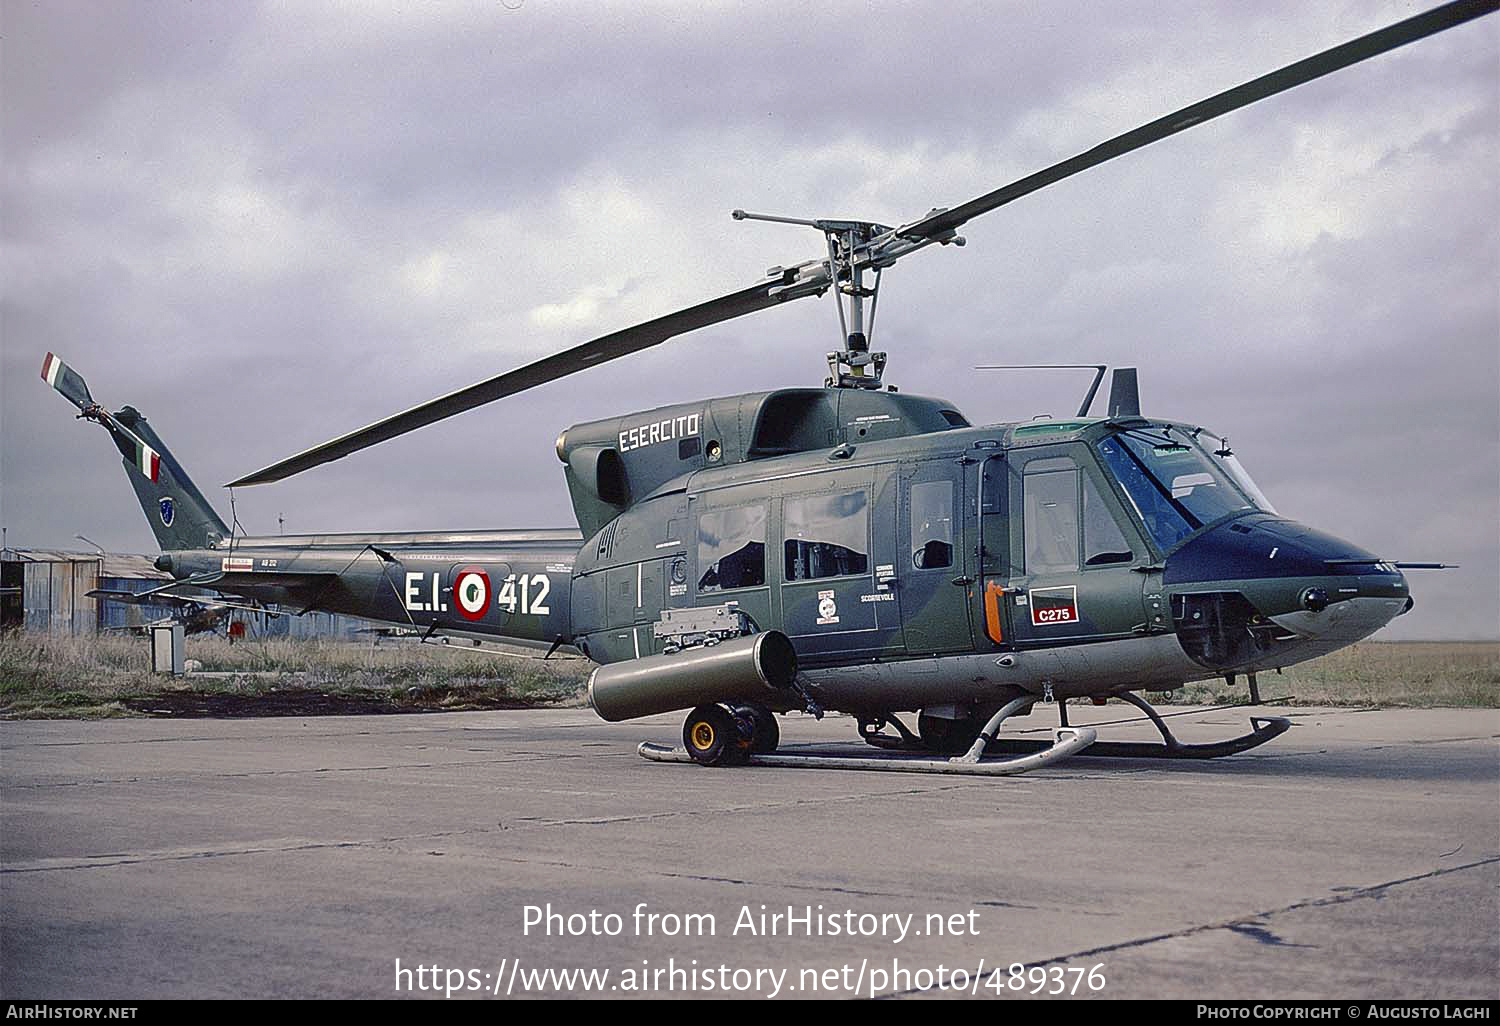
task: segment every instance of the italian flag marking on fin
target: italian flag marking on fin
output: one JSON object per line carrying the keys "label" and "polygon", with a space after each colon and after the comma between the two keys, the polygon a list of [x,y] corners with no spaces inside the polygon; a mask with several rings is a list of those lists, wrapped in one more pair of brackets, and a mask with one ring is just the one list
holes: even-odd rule
{"label": "italian flag marking on fin", "polygon": [[158,481],[160,466],[160,455],[143,442],[136,438],[137,452],[137,468],[153,482]]}
{"label": "italian flag marking on fin", "polygon": [[41,376],[49,385],[55,388],[65,366],[62,361],[49,351],[43,362]]}

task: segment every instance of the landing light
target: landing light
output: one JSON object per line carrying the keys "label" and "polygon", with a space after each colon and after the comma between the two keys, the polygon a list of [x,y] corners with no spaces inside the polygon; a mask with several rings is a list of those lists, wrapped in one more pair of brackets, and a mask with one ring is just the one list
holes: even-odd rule
{"label": "landing light", "polygon": [[1311,587],[1304,590],[1301,596],[1301,604],[1308,610],[1314,612],[1320,612],[1328,606],[1329,600],[1326,590],[1318,587]]}

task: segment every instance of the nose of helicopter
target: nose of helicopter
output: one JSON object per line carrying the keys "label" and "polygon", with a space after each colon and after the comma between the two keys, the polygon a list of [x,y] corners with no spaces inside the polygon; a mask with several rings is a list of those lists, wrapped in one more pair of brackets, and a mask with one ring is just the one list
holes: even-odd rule
{"label": "nose of helicopter", "polygon": [[1162,579],[1179,639],[1192,659],[1220,671],[1282,667],[1330,652],[1367,637],[1413,606],[1404,576],[1394,565],[1341,539],[1282,518],[1256,513],[1220,525],[1189,541],[1167,558]]}

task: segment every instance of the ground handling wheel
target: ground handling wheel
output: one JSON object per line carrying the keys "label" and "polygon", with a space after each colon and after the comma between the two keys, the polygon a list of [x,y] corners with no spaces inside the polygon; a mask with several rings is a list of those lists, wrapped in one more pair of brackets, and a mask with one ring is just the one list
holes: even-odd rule
{"label": "ground handling wheel", "polygon": [[774,713],[765,707],[756,705],[742,705],[734,707],[737,718],[750,720],[753,726],[750,751],[754,754],[770,754],[776,751],[779,746],[779,727]]}
{"label": "ground handling wheel", "polygon": [[754,731],[753,722],[744,722],[721,705],[705,704],[694,709],[685,720],[683,731],[683,745],[695,763],[707,766],[722,766],[743,763],[751,753]]}

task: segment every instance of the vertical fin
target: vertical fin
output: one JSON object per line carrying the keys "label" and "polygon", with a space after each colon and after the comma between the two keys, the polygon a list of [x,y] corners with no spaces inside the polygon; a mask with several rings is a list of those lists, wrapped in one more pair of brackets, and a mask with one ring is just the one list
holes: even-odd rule
{"label": "vertical fin", "polygon": [[43,361],[41,377],[80,410],[80,416],[106,428],[122,456],[129,479],[160,547],[165,551],[194,549],[210,547],[229,535],[229,530],[139,412],[128,406],[111,415],[93,399],[83,378],[50,351]]}
{"label": "vertical fin", "polygon": [[126,406],[112,416],[117,424],[123,426],[135,444],[131,452],[116,439],[123,456],[129,478],[160,547],[165,551],[206,548],[229,536],[228,528],[144,418],[134,408]]}

